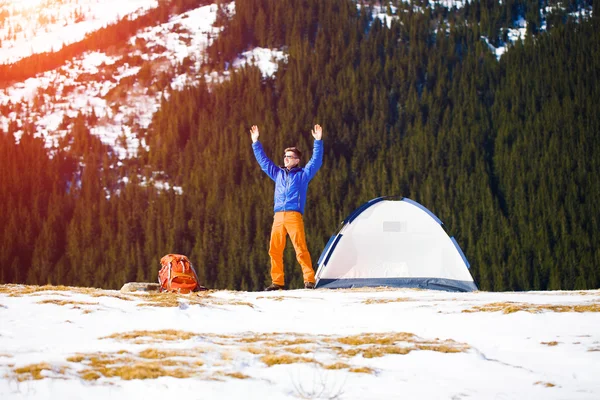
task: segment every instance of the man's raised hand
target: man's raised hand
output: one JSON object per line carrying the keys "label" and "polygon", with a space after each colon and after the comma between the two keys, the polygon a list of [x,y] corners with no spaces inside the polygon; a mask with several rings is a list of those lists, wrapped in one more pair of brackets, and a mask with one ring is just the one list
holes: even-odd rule
{"label": "man's raised hand", "polygon": [[257,141],[259,137],[259,131],[257,126],[255,125],[253,125],[250,131],[252,140],[253,143]]}
{"label": "man's raised hand", "polygon": [[322,129],[320,125],[316,124],[313,129],[312,132],[313,137],[317,140],[321,140],[322,136]]}

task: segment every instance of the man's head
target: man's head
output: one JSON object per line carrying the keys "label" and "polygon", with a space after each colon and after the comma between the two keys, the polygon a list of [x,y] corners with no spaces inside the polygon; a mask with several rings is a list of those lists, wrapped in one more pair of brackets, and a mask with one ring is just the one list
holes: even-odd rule
{"label": "man's head", "polygon": [[301,156],[301,152],[295,147],[290,147],[285,149],[284,156],[284,165],[287,169],[291,169],[295,167],[299,164]]}

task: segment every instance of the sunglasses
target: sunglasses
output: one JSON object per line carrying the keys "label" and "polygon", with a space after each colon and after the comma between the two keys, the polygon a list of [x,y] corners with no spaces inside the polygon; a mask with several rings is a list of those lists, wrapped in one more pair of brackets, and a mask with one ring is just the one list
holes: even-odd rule
{"label": "sunglasses", "polygon": [[284,158],[292,159],[296,159],[298,158],[293,155],[284,155]]}

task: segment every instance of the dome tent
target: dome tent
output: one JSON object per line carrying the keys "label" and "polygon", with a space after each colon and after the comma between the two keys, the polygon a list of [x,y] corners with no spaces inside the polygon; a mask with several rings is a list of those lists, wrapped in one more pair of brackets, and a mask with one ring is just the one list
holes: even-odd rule
{"label": "dome tent", "polygon": [[469,263],[455,239],[447,234],[440,219],[422,205],[410,199],[401,197],[380,197],[365,203],[344,220],[338,233],[332,236],[319,258],[316,276],[316,288],[345,288],[382,286],[420,288],[453,291],[473,291],[478,290],[469,271]]}

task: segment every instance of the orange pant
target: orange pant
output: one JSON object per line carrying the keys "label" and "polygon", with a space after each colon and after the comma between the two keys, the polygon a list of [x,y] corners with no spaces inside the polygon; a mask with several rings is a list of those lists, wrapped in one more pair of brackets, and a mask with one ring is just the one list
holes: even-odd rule
{"label": "orange pant", "polygon": [[309,252],[307,248],[303,219],[302,214],[295,211],[288,212],[275,212],[271,234],[269,254],[271,259],[271,275],[273,283],[282,286],[284,285],[284,274],[283,255],[286,243],[286,234],[289,234],[295,250],[297,260],[300,264],[303,272],[304,282],[308,282],[315,283],[315,277]]}

